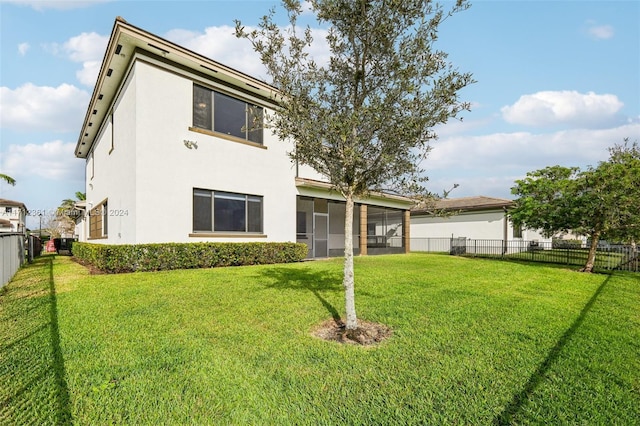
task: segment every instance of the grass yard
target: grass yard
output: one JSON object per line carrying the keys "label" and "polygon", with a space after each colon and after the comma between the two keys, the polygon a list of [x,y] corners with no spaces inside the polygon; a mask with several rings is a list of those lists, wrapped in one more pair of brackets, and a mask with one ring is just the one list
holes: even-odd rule
{"label": "grass yard", "polygon": [[356,305],[361,319],[384,323],[393,329],[393,335],[379,346],[366,348],[323,341],[311,335],[314,325],[343,313],[340,259],[294,264],[94,276],[66,257],[45,256],[21,270],[0,296],[0,424],[327,424],[331,424],[640,424],[640,274],[588,275],[550,266],[417,253],[356,258]]}

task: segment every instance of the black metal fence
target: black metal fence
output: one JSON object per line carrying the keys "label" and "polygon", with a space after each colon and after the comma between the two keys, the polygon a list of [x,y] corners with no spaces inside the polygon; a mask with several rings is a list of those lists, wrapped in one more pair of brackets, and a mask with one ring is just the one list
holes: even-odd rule
{"label": "black metal fence", "polygon": [[[455,238],[413,238],[411,242],[411,251],[424,252],[442,252],[460,256],[479,257],[552,263],[580,266],[584,266],[587,260],[588,248],[585,244],[561,244],[557,242],[547,242],[516,240],[499,240]],[[603,244],[597,249],[594,270],[621,270],[635,272],[640,272],[640,252],[637,246]]]}

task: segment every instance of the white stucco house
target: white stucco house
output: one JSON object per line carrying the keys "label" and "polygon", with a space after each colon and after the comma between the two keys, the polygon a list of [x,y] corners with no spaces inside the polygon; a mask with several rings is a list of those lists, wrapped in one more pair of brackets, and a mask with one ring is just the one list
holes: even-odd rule
{"label": "white stucco house", "polygon": [[[294,164],[288,155],[294,145],[280,141],[269,130],[250,125],[276,109],[274,88],[262,81],[207,58],[116,18],[75,150],[75,156],[86,161],[86,215],[78,223],[76,233],[80,241],[113,244],[216,241],[221,242],[269,241],[276,242],[298,241],[308,244],[310,258],[343,254],[344,199],[330,188],[323,177],[308,168]],[[374,193],[369,198],[358,200],[354,216],[354,250],[361,254],[405,252],[409,249],[409,224],[411,199]]]}
{"label": "white stucco house", "polygon": [[450,212],[452,215],[438,216],[432,214],[433,209],[426,209],[416,208],[411,211],[411,235],[412,239],[431,238],[462,238],[482,240],[517,240],[547,242],[552,240],[543,236],[537,231],[516,227],[508,218],[507,211],[513,204],[512,200],[482,196],[442,199],[437,201],[435,208]]}
{"label": "white stucco house", "polygon": [[26,224],[27,208],[23,203],[16,201],[5,199],[0,199],[0,232],[13,233],[24,233],[26,229]]}

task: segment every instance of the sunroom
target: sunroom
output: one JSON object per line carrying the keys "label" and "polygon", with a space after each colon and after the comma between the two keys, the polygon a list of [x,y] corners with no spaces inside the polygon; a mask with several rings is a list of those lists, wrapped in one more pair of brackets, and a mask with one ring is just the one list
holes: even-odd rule
{"label": "sunroom", "polygon": [[[308,258],[322,258],[344,256],[344,236],[346,204],[343,198],[329,189],[326,183],[297,178],[298,194],[296,205],[296,241],[308,245]],[[366,255],[404,253],[409,252],[409,209],[412,202],[407,198],[383,194],[374,194],[368,198],[355,202],[353,217],[353,247],[355,255]]]}

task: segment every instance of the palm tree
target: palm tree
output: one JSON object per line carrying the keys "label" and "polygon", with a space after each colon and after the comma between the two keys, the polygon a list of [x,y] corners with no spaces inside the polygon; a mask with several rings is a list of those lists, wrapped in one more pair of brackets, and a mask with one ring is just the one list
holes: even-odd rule
{"label": "palm tree", "polygon": [[57,209],[56,216],[56,221],[63,232],[64,233],[72,233],[75,226],[75,220],[82,212],[76,208],[76,202],[86,200],[86,194],[79,191],[75,193],[76,199],[64,199]]}
{"label": "palm tree", "polygon": [[9,184],[13,186],[15,186],[16,180],[11,177],[7,175],[3,174],[0,173],[0,180],[3,180]]}

